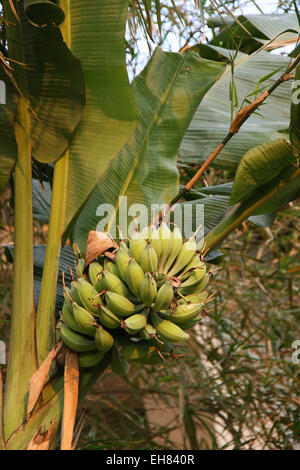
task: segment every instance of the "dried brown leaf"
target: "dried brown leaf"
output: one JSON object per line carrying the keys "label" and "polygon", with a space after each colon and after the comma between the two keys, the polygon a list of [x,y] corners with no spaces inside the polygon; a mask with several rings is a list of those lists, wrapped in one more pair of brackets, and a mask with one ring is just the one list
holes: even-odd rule
{"label": "dried brown leaf", "polygon": [[29,397],[27,407],[27,421],[29,418],[30,414],[34,407],[39,397],[44,386],[47,381],[50,368],[53,361],[61,350],[63,346],[63,342],[59,342],[48,355],[40,367],[33,375],[30,380],[29,389]]}
{"label": "dried brown leaf", "polygon": [[103,253],[111,249],[117,248],[116,243],[111,239],[107,233],[94,231],[90,231],[88,237],[85,258],[85,268],[89,264],[96,258]]}
{"label": "dried brown leaf", "polygon": [[55,423],[51,422],[49,427],[47,430],[43,430],[43,427],[39,428],[37,432],[34,436],[29,443],[27,447],[27,450],[48,450],[51,442],[51,440],[53,433],[54,428],[54,424]]}
{"label": "dried brown leaf", "polygon": [[62,425],[61,446],[61,450],[72,450],[73,433],[76,415],[78,400],[79,369],[78,362],[78,354],[72,351],[68,350],[66,354],[64,380],[64,405]]}

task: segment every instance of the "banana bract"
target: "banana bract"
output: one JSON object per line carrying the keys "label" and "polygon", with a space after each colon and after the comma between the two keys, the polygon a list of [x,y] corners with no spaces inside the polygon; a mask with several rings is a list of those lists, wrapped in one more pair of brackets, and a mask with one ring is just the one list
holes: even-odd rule
{"label": "banana bract", "polygon": [[173,350],[175,345],[188,341],[189,337],[187,330],[194,327],[202,319],[209,296],[206,289],[210,278],[202,255],[197,249],[196,241],[193,237],[184,241],[179,228],[171,228],[164,222],[159,226],[152,226],[133,236],[131,240],[121,242],[113,255],[108,258],[103,254],[89,264],[89,268],[83,270],[84,260],[80,257],[76,271],[79,279],[73,280],[70,287],[64,286],[65,302],[62,309],[61,319],[60,338],[68,347],[79,353],[79,367],[93,367],[101,362],[106,354],[110,354],[112,368],[115,373],[123,375],[128,373],[129,363],[160,364],[170,357],[174,357]]}

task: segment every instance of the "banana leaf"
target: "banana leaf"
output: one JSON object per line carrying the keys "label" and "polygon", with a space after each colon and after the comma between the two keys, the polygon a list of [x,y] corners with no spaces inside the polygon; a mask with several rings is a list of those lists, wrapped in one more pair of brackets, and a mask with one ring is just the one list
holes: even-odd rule
{"label": "banana leaf", "polygon": [[[63,273],[64,275],[64,280],[67,287],[70,286],[72,279],[70,268],[75,272],[75,256],[72,250],[69,246],[65,246],[61,251],[59,262],[57,291],[55,308],[57,319],[59,318],[59,312],[61,309],[64,301],[63,288]],[[43,268],[44,264],[46,249],[46,245],[36,245],[34,248],[34,300],[35,306],[37,309],[41,285]],[[13,263],[14,253],[14,246],[7,246],[5,249],[5,253],[8,261]]]}
{"label": "banana leaf", "polygon": [[[227,134],[231,121],[231,114],[232,104],[230,98],[231,67],[229,65],[220,79],[213,85],[202,101],[201,105],[197,110],[186,132],[179,150],[179,161],[185,164],[190,163],[202,164]],[[212,166],[226,169],[235,170],[243,155],[251,148],[268,141],[288,137],[292,84],[286,81],[278,87],[267,99],[263,106],[245,122],[238,133],[229,141],[213,163]],[[264,51],[251,55],[238,53],[234,62],[234,85],[236,92],[236,106],[234,110],[235,114],[239,107],[247,105],[246,99],[252,101],[255,97],[255,90],[259,95],[263,90],[265,86],[271,86],[278,77],[283,73],[290,61],[289,58],[269,53]],[[230,56],[234,57],[235,51],[210,46],[206,46],[201,53],[207,56],[205,49],[218,54],[224,60],[230,60]]]}
{"label": "banana leaf", "polygon": [[[110,204],[118,209],[119,197],[127,196],[127,207],[133,204],[142,203],[149,209],[152,204],[168,203],[178,191],[179,176],[176,166],[176,160],[179,144],[196,108],[207,91],[218,78],[225,68],[224,64],[205,60],[199,57],[191,51],[183,55],[175,53],[164,52],[158,47],[146,67],[132,83],[132,88],[139,117],[139,122],[134,134],[128,141],[126,145],[114,159],[108,169],[99,180],[96,187],[76,222],[73,232],[73,238],[78,243],[80,250],[84,252],[88,232],[96,227],[101,218],[97,214],[97,209],[100,204]],[[108,220],[107,228],[111,230],[116,221],[114,215]]]}
{"label": "banana leaf", "polygon": [[[6,38],[8,42],[9,57],[11,62],[13,80],[18,96],[22,95],[28,102],[30,107],[32,151],[35,158],[42,162],[52,162],[58,159],[66,149],[73,133],[81,117],[85,102],[84,81],[80,62],[73,55],[67,47],[58,28],[53,23],[39,27],[33,26],[25,16],[25,1],[10,0],[3,3],[5,17],[7,21],[6,28]],[[10,8],[13,4],[15,12]],[[38,8],[37,4],[31,8]]]}
{"label": "banana leaf", "polygon": [[86,91],[86,107],[69,149],[69,162],[67,183],[65,229],[80,209],[100,178],[110,165],[113,158],[121,149],[133,131],[136,125],[136,113],[126,69],[124,40],[128,5],[128,0],[97,0],[67,1],[59,1],[66,14],[66,32],[72,53],[81,61],[84,75]]}
{"label": "banana leaf", "polygon": [[33,217],[38,220],[44,223],[49,223],[50,210],[51,206],[51,198],[52,194],[50,184],[47,182],[41,182],[37,179],[33,179],[32,182],[33,211]]}

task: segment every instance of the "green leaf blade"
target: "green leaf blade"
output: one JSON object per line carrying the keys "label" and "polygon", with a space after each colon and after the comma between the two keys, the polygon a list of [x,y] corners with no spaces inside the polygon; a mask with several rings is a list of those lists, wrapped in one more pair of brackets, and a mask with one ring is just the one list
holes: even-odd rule
{"label": "green leaf blade", "polygon": [[66,16],[70,15],[70,38],[71,50],[81,61],[84,74],[86,90],[86,108],[69,150],[70,155],[66,207],[66,214],[65,227],[68,226],[95,186],[99,178],[108,167],[113,156],[119,152],[136,126],[136,112],[130,89],[125,63],[125,53],[124,40],[128,2],[124,0],[101,0],[93,1],[85,0],[80,2],[73,1],[69,2],[69,11]]}
{"label": "green leaf blade", "polygon": [[[231,105],[228,95],[231,73],[229,65],[221,78],[216,82],[208,92],[196,112],[185,135],[179,150],[179,160],[184,163],[203,163],[210,154],[225,137],[229,131],[231,119]],[[290,116],[289,108],[291,101],[291,82],[285,82],[268,98],[263,106],[259,108],[259,114],[253,114],[243,125],[238,133],[231,139],[213,162],[212,166],[224,169],[236,169],[243,155],[250,149],[259,144],[287,136],[285,130],[289,128]],[[282,66],[282,69],[264,82],[268,87],[274,83],[290,62],[289,58],[262,51],[250,56],[239,52],[235,61],[235,82],[239,103],[243,103],[244,99],[255,90],[259,79]],[[233,52],[217,47],[209,47],[214,51],[220,53],[227,61]]]}
{"label": "green leaf blade", "polygon": [[[140,203],[144,204],[149,208],[151,204],[160,204],[167,203],[178,193],[178,171],[176,167],[176,160],[179,145],[186,129],[197,107],[203,96],[224,70],[224,64],[216,63],[199,58],[195,53],[191,51],[183,55],[174,53],[164,52],[158,47],[148,64],[131,85],[140,119],[134,134],[128,141],[126,145],[112,162],[108,170],[99,181],[81,214],[74,228],[74,238],[79,245],[81,250],[85,251],[85,243],[88,231],[95,228],[99,219],[96,214],[98,204],[108,203],[117,208],[120,196],[127,196],[128,207],[132,204]],[[115,222],[114,218],[109,221],[109,228]]]}

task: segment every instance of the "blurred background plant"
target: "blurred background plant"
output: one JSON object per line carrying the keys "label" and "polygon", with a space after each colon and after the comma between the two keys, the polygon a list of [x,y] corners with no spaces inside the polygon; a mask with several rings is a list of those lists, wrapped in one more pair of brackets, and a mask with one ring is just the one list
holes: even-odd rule
{"label": "blurred background plant", "polygon": [[[299,199],[283,207],[271,228],[259,227],[247,221],[226,240],[222,247],[223,257],[221,270],[216,271],[211,289],[216,292],[209,314],[194,332],[191,348],[178,350],[179,356],[161,366],[132,366],[128,381],[112,374],[109,369],[95,386],[80,409],[83,427],[78,444],[78,449],[294,449],[300,446],[300,400],[298,395],[300,372],[299,365],[291,363],[293,341],[300,338],[300,239]],[[296,4],[292,1],[198,1],[140,2],[132,0],[130,4],[126,47],[129,72],[132,78],[143,68],[155,46],[160,45],[166,50],[177,51],[200,42],[214,41],[214,45],[218,45],[218,33],[207,30],[207,19],[217,14],[230,16],[244,13],[291,12]],[[10,191],[8,187],[0,199],[1,226],[0,241],[0,294],[1,298],[0,325],[0,339],[8,343],[12,292],[12,266],[4,252],[4,247],[13,243],[13,214]],[[230,169],[223,171],[212,168],[204,174],[208,185],[222,184],[232,177]],[[47,224],[35,220],[34,230],[35,244],[43,244],[47,239]]]}

